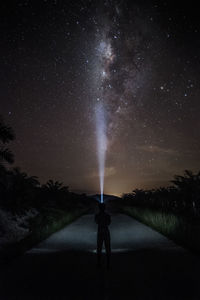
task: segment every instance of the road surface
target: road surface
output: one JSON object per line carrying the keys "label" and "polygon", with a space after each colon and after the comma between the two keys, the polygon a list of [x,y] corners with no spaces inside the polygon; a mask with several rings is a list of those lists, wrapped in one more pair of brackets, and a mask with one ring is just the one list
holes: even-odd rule
{"label": "road surface", "polygon": [[157,232],[125,215],[115,214],[112,218],[112,223],[110,227],[112,251],[111,268],[107,271],[104,264],[99,270],[96,265],[96,226],[93,215],[86,215],[72,223],[20,257],[0,269],[0,300],[37,300],[41,299],[56,300],[66,299],[71,300],[124,300],[128,299],[143,300],[185,300],[200,300],[200,258],[178,246]]}

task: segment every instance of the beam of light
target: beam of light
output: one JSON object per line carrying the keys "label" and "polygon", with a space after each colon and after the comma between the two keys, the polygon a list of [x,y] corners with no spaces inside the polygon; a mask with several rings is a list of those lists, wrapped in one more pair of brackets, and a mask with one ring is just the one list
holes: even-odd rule
{"label": "beam of light", "polygon": [[103,203],[104,180],[105,164],[106,153],[107,147],[106,127],[106,121],[104,108],[102,103],[99,103],[96,107],[96,125],[97,141],[97,145],[98,161],[99,169],[100,187],[101,199],[101,203]]}
{"label": "beam of light", "polygon": [[105,101],[106,93],[106,89],[104,89],[106,82],[110,77],[109,68],[114,59],[113,49],[112,48],[109,39],[103,39],[97,44],[99,45],[95,48],[97,52],[97,56],[98,76],[99,80],[98,84],[98,90],[100,91],[98,95],[98,102],[101,97],[101,101],[95,106],[96,122],[97,147],[99,169],[100,189],[101,198],[100,202],[103,203],[104,201],[103,196],[104,188],[105,162],[106,158],[107,142],[107,135],[106,128],[107,130],[106,117],[106,111],[103,105],[102,99],[103,97]]}

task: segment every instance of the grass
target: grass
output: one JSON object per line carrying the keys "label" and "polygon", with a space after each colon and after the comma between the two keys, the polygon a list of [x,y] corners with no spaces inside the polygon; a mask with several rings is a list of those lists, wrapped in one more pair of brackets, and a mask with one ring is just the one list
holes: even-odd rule
{"label": "grass", "polygon": [[72,222],[79,217],[84,214],[88,212],[88,208],[78,208],[67,212],[57,209],[51,208],[53,209],[46,209],[43,211],[31,221],[30,226],[31,230],[29,235],[15,244],[11,244],[5,247],[0,254],[0,261],[5,262],[17,256],[21,255],[29,249],[30,249],[35,245],[47,238],[52,234]]}
{"label": "grass", "polygon": [[163,212],[150,209],[146,208],[136,207],[122,207],[122,212],[130,216],[135,218],[145,224],[151,227],[169,238],[173,240],[178,244],[195,251],[200,252],[200,224],[192,222],[188,219],[184,217],[175,215],[171,213]]}

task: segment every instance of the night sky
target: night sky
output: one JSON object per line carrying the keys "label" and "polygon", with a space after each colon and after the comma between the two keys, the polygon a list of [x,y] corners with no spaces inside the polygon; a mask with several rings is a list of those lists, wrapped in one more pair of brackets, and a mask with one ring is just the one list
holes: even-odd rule
{"label": "night sky", "polygon": [[69,186],[71,190],[83,192],[99,192],[95,110],[100,104],[104,108],[106,119],[107,148],[105,170],[105,192],[118,195],[131,191],[135,188],[150,188],[168,185],[174,174],[182,174],[185,169],[196,171],[200,169],[200,34],[199,9],[191,2],[177,6],[173,1],[64,1],[31,1],[3,1],[0,5],[1,24],[0,55],[0,113],[6,123],[13,127],[17,139],[9,145],[15,154],[15,166],[19,166],[30,175],[37,175],[43,184],[49,179],[58,180]]}

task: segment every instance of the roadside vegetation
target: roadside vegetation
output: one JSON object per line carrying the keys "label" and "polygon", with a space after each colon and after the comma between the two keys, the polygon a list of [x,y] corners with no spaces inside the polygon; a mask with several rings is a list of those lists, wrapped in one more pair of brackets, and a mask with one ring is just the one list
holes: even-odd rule
{"label": "roadside vegetation", "polygon": [[131,216],[148,225],[172,239],[176,242],[191,249],[199,251],[200,249],[200,172],[195,174],[186,169],[183,175],[175,175],[173,180],[171,182],[173,186],[167,187],[163,187],[158,189],[146,190],[137,189],[128,194],[124,194],[120,200],[118,201],[121,211]]}
{"label": "roadside vegetation", "polygon": [[14,256],[26,250],[72,221],[76,218],[87,212],[92,206],[92,199],[83,194],[78,194],[71,192],[68,187],[57,181],[49,179],[46,184],[41,184],[36,176],[30,176],[17,167],[11,168],[10,165],[14,163],[14,155],[8,146],[15,138],[12,128],[6,125],[0,119],[0,253],[5,257]]}

